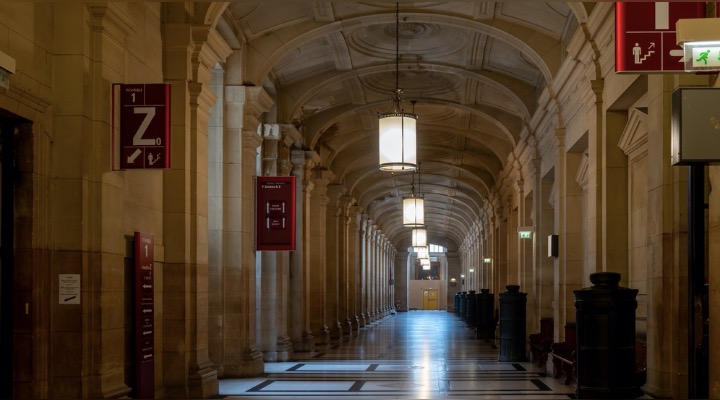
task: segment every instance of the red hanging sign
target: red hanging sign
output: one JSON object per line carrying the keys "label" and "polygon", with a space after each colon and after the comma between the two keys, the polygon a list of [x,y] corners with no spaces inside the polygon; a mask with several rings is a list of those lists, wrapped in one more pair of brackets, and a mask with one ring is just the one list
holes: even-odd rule
{"label": "red hanging sign", "polygon": [[676,44],[676,22],[680,19],[705,17],[705,2],[616,2],[615,7],[616,31],[616,72],[620,73],[657,72],[673,72],[684,71],[684,60],[682,47]]}
{"label": "red hanging sign", "polygon": [[118,125],[119,131],[116,155],[119,169],[161,169],[170,168],[170,84],[113,84],[114,98],[118,100],[119,114],[119,121],[113,115],[113,123]]}
{"label": "red hanging sign", "polygon": [[295,250],[295,177],[264,177],[257,177],[256,198],[256,250]]}

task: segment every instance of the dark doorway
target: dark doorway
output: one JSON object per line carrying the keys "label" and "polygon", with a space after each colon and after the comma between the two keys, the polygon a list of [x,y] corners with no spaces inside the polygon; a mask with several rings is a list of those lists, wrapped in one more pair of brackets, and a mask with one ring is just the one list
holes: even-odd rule
{"label": "dark doorway", "polygon": [[[16,250],[17,246],[16,237],[16,195],[18,179],[17,153],[19,131],[32,131],[32,122],[4,110],[0,109],[0,398],[12,398],[17,372],[14,368],[15,358],[13,351],[17,350],[15,338],[17,326],[15,301],[17,288],[16,275]],[[24,357],[30,356],[25,353]]]}
{"label": "dark doorway", "polygon": [[14,202],[14,142],[15,122],[0,113],[0,251],[0,398],[12,398],[13,378],[13,280],[14,270],[13,266],[14,230],[13,206]]}

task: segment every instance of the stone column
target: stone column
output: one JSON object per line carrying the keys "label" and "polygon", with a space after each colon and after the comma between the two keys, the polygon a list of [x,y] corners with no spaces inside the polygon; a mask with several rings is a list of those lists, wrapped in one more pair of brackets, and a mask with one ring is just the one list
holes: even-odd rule
{"label": "stone column", "polygon": [[347,258],[348,268],[348,302],[349,306],[348,313],[349,321],[352,326],[353,335],[357,336],[362,325],[361,320],[362,308],[358,288],[362,285],[361,276],[362,228],[360,208],[356,205],[352,205],[348,207],[347,215],[348,223],[348,254]]}
{"label": "stone column", "polygon": [[[274,317],[278,314],[280,306],[278,295],[278,271],[277,258],[278,252],[272,251],[260,251],[261,258],[260,279],[261,284],[259,296],[259,305],[260,325],[258,329],[258,343],[263,353],[264,361],[273,362],[278,361],[277,340],[279,319]],[[278,143],[280,139],[280,127],[276,124],[268,124],[259,126],[263,137],[262,170],[262,176],[277,176]]]}
{"label": "stone column", "polygon": [[383,257],[385,261],[385,268],[383,268],[383,273],[381,278],[380,276],[380,285],[382,285],[383,291],[383,314],[386,316],[390,315],[391,306],[390,295],[390,260],[391,252],[390,241],[385,238],[385,256]]}
{"label": "stone column", "polygon": [[306,261],[308,249],[308,241],[305,233],[308,222],[307,214],[309,194],[312,190],[312,183],[306,178],[308,170],[314,165],[311,153],[300,149],[293,149],[290,153],[291,162],[293,166],[292,173],[296,178],[296,250],[292,252],[290,258],[288,327],[288,331],[293,344],[293,350],[298,352],[307,351],[313,351],[315,347],[314,337],[310,328],[309,311],[309,294],[307,290],[309,283],[306,273]]}
{"label": "stone column", "polygon": [[[228,73],[225,90],[225,132],[224,147],[227,154],[223,168],[223,185],[226,189],[223,204],[224,215],[223,228],[223,267],[224,271],[223,288],[223,301],[225,333],[223,337],[224,361],[224,377],[252,376],[262,373],[264,366],[257,340],[257,296],[254,239],[254,190],[258,149],[263,140],[258,130],[261,114],[271,107],[273,101],[262,88],[243,86],[236,75]],[[242,52],[235,52],[229,58],[228,67],[232,68],[242,63]]]}
{"label": "stone column", "polygon": [[330,339],[331,343],[337,343],[342,339],[343,333],[343,328],[340,322],[340,311],[341,307],[340,288],[341,267],[340,262],[340,254],[343,243],[344,236],[343,231],[340,227],[341,218],[340,196],[346,191],[343,186],[336,184],[328,185],[327,195],[328,199],[325,230],[326,240],[326,285],[325,308],[327,317],[326,321],[329,325],[330,331]]}
{"label": "stone column", "polygon": [[383,264],[383,234],[378,228],[375,241],[375,267],[373,268],[374,274],[374,284],[375,290],[373,295],[375,304],[374,308],[377,320],[383,318],[381,300],[382,292],[382,288],[380,284],[380,279],[384,267]]}
{"label": "stone column", "polygon": [[383,315],[381,299],[382,301],[382,285],[379,283],[384,269],[383,254],[384,236],[377,226],[377,232],[375,244],[376,253],[375,253],[374,284],[375,290],[374,295],[376,320],[382,319]]}
{"label": "stone column", "polygon": [[371,222],[367,218],[366,214],[359,214],[360,238],[360,262],[358,272],[358,277],[360,285],[357,286],[358,290],[357,294],[360,313],[360,327],[364,327],[370,322],[368,313],[367,312],[367,299],[366,295],[368,291],[367,287],[368,283],[367,269],[368,257],[368,246],[369,226]]}
{"label": "stone column", "polygon": [[163,73],[166,82],[171,84],[173,110],[172,117],[172,141],[171,146],[172,168],[163,172],[163,207],[164,255],[166,263],[163,267],[161,285],[163,292],[161,303],[162,333],[158,341],[163,343],[161,377],[165,387],[164,397],[212,397],[218,394],[217,370],[209,358],[208,323],[209,308],[208,299],[208,188],[207,129],[209,125],[209,108],[216,100],[209,87],[212,71],[216,63],[224,60],[230,53],[230,49],[213,29],[208,26],[189,24],[186,20],[168,21],[163,25],[163,59],[183,61],[164,64]]}
{"label": "stone column", "polygon": [[370,316],[370,322],[374,322],[378,319],[375,297],[377,288],[376,284],[377,266],[377,242],[379,233],[376,226],[373,221],[371,227],[371,231],[368,240],[368,249],[369,251],[367,268],[369,277],[367,289],[368,305],[368,312]]}
{"label": "stone column", "polygon": [[355,255],[355,218],[351,210],[354,199],[350,197],[344,196],[340,198],[339,206],[340,230],[341,239],[339,243],[340,248],[339,259],[340,264],[339,267],[339,322],[341,323],[343,335],[347,339],[352,335],[353,329],[352,321],[355,314],[351,291],[351,286],[354,285],[354,267],[353,262]]}
{"label": "stone column", "polygon": [[394,300],[394,304],[398,303],[401,310],[408,311],[408,261],[409,253],[400,251],[395,254],[394,262],[395,260],[395,267]]}
{"label": "stone column", "polygon": [[[276,349],[277,353],[277,361],[286,361],[292,357],[293,351],[293,345],[289,333],[288,320],[289,316],[290,298],[290,251],[276,252],[277,269],[276,280],[277,291],[276,289],[278,307],[276,316],[278,329]],[[281,139],[278,143],[277,167],[279,176],[291,176],[292,164],[290,158],[290,148],[294,142],[301,140],[302,137],[299,131],[292,124],[280,124],[280,131]],[[296,224],[299,218],[296,210]]]}
{"label": "stone column", "polygon": [[558,186],[558,199],[555,206],[556,224],[559,228],[559,236],[565,239],[560,241],[559,256],[556,260],[555,277],[555,310],[554,315],[556,339],[564,340],[557,335],[563,335],[565,323],[575,323],[575,312],[573,291],[582,287],[582,274],[584,262],[584,247],[585,241],[582,224],[583,196],[582,189],[577,183],[575,177],[583,154],[566,152],[564,144],[564,130],[557,130],[556,135],[558,139],[558,158],[555,170]]}
{"label": "stone column", "polygon": [[554,310],[553,303],[554,303],[553,284],[554,266],[556,257],[547,257],[547,240],[541,240],[551,234],[557,234],[554,223],[554,218],[552,205],[552,193],[554,185],[554,181],[547,179],[539,179],[537,194],[538,202],[535,208],[540,216],[539,224],[540,240],[544,243],[539,248],[539,270],[536,276],[538,283],[538,300],[539,314],[540,318],[552,318]]}
{"label": "stone column", "polygon": [[[647,256],[648,262],[647,293],[648,308],[647,325],[647,382],[643,389],[656,398],[688,398],[688,308],[687,221],[687,168],[672,166],[667,162],[667,156],[670,152],[671,94],[677,85],[698,84],[689,82],[693,76],[682,76],[674,79],[664,76],[648,76],[648,121],[647,160],[648,180],[647,207]],[[711,341],[711,363],[714,352]],[[715,289],[710,287],[711,300]],[[711,275],[714,266],[710,264]]]}
{"label": "stone column", "polygon": [[496,237],[496,218],[491,207],[487,205],[486,212],[489,217],[486,225],[487,227],[487,255],[492,261],[488,267],[487,278],[488,285],[487,287],[491,293],[500,293],[497,275],[498,261]]}
{"label": "stone column", "polygon": [[308,225],[310,236],[309,264],[306,269],[306,275],[309,279],[310,307],[310,326],[314,333],[316,345],[328,345],[330,341],[330,331],[328,326],[326,304],[326,267],[327,263],[326,256],[326,243],[328,239],[326,235],[326,226],[327,206],[329,199],[327,195],[328,185],[333,178],[332,172],[324,169],[313,169],[314,187],[310,202],[310,221]]}
{"label": "stone column", "polygon": [[495,210],[495,224],[496,228],[495,233],[496,240],[494,241],[495,247],[495,253],[497,261],[494,271],[498,293],[504,292],[507,284],[512,282],[508,282],[507,277],[508,262],[507,259],[507,248],[508,244],[507,233],[507,221],[504,214],[505,210],[501,207],[497,207]]}
{"label": "stone column", "polygon": [[[535,171],[532,163],[525,167],[528,173],[524,176],[528,179],[517,180],[519,209],[519,225],[532,227],[533,231],[530,239],[521,239],[519,249],[520,280],[521,286],[525,288],[523,291],[527,293],[526,314],[526,330],[534,332],[539,328],[539,317],[536,309],[537,305],[537,280],[535,276],[535,248],[541,246],[539,232],[539,227],[533,219],[533,207],[533,198],[535,190],[532,184]],[[526,182],[530,183],[530,194],[525,189]]]}

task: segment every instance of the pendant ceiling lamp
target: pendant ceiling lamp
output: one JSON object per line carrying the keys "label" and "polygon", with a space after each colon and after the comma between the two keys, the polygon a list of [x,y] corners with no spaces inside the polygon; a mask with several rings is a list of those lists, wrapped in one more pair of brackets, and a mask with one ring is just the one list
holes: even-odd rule
{"label": "pendant ceiling lamp", "polygon": [[427,246],[427,230],[424,228],[413,228],[411,232],[411,238],[413,247]]}
{"label": "pendant ceiling lamp", "polygon": [[428,259],[429,261],[429,250],[427,246],[420,246],[415,249],[417,252],[417,258],[422,260],[423,259]]}
{"label": "pendant ceiling lamp", "polygon": [[[404,197],[402,202],[403,206],[403,224],[405,227],[418,228],[424,227],[424,198],[420,195],[415,193],[414,174],[411,188],[412,192],[410,196]],[[417,170],[418,176],[419,176],[419,170]],[[419,184],[419,178],[418,179],[418,186]]]}
{"label": "pendant ceiling lamp", "polygon": [[399,31],[400,27],[399,20],[399,3],[396,3],[396,50],[395,87],[392,112],[378,114],[379,124],[379,170],[396,172],[413,171],[417,168],[416,137],[416,124],[417,116],[413,113],[406,113],[401,107],[401,95],[403,90],[399,88]]}
{"label": "pendant ceiling lamp", "polygon": [[423,270],[430,270],[431,268],[431,264],[429,259],[420,259],[421,266],[423,267]]}

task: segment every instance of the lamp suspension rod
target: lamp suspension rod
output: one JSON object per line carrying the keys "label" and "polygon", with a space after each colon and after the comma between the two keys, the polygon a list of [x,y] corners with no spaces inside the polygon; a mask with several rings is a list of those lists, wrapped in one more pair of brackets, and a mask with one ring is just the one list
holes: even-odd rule
{"label": "lamp suspension rod", "polygon": [[399,20],[399,1],[396,5],[396,98],[398,102],[398,107],[399,105],[400,96],[399,93],[399,36],[399,31],[400,27]]}

